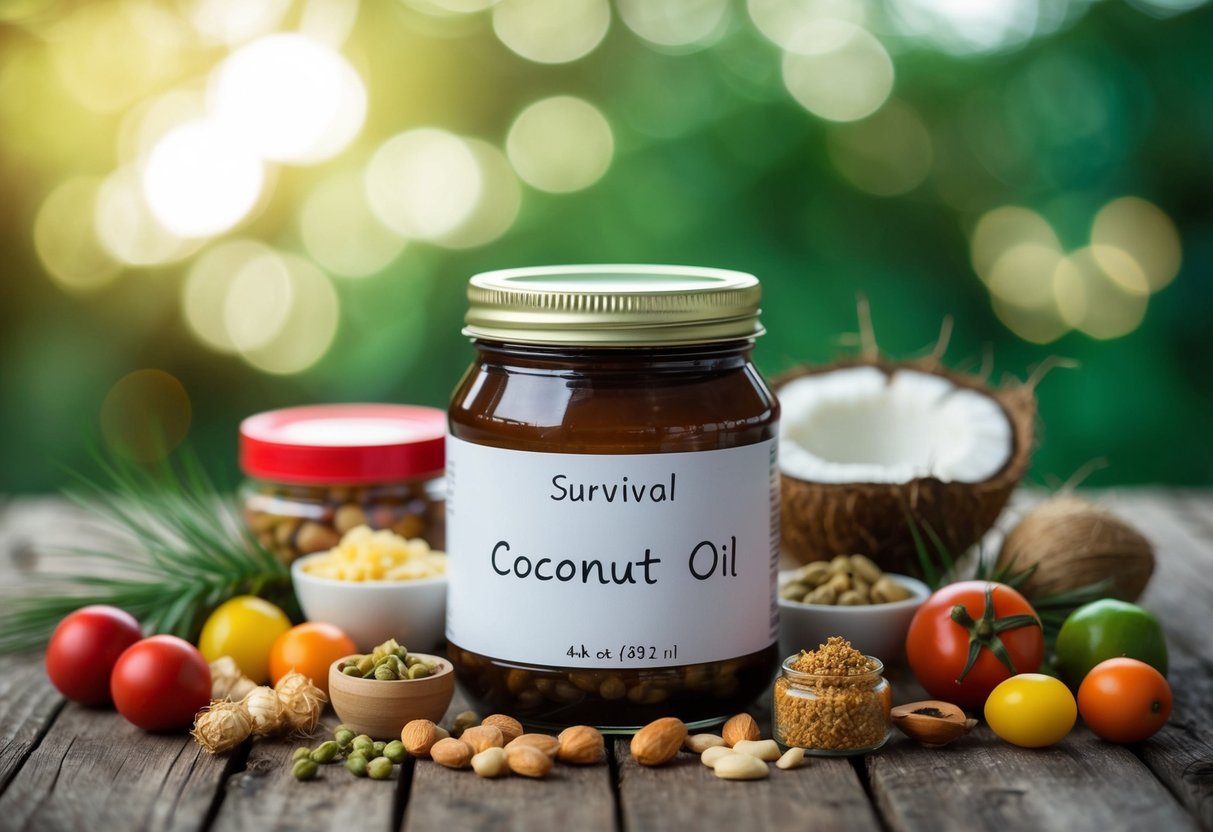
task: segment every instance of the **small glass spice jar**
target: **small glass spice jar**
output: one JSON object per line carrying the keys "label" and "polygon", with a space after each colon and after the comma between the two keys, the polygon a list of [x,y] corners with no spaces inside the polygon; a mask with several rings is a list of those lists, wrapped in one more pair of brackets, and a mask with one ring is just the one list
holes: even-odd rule
{"label": "small glass spice jar", "polygon": [[446,413],[435,408],[387,404],[327,404],[269,411],[246,418],[240,426],[240,467],[249,478],[241,489],[245,520],[260,542],[286,563],[308,553],[333,548],[344,533],[360,525],[391,530],[405,538],[423,538],[434,549],[445,548],[445,486],[443,480]]}
{"label": "small glass spice jar", "polygon": [[891,734],[891,685],[883,677],[883,664],[877,659],[867,656],[867,669],[847,675],[827,675],[796,670],[795,665],[800,656],[794,654],[783,661],[781,675],[773,686],[773,718],[775,739],[783,746],[804,748],[808,754],[823,756],[843,756],[863,754],[880,749]]}

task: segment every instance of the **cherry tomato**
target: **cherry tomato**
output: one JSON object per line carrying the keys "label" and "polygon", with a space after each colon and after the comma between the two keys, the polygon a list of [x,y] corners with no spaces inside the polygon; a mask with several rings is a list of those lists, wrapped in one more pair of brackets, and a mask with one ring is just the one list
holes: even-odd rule
{"label": "cherry tomato", "polygon": [[1071,731],[1076,721],[1077,709],[1074,697],[1064,683],[1056,678],[1036,673],[1027,673],[1014,676],[996,686],[985,703],[984,713],[987,722],[994,733],[1007,742],[1023,747],[1034,748],[1048,746],[1060,741]]}
{"label": "cherry tomato", "polygon": [[244,674],[258,684],[263,684],[270,678],[269,653],[276,639],[290,628],[290,620],[280,608],[256,596],[246,595],[232,598],[214,610],[204,624],[199,639],[199,649],[208,662],[226,655],[232,658]]}
{"label": "cherry tomato", "polygon": [[356,644],[340,629],[334,625],[322,622],[306,622],[292,628],[277,638],[272,647],[270,655],[270,674],[274,683],[293,669],[308,677],[327,694],[329,667],[334,661],[357,652]]}
{"label": "cherry tomato", "polygon": [[59,623],[49,641],[45,661],[48,676],[57,690],[69,699],[91,707],[111,704],[110,677],[113,667],[123,651],[142,638],[138,622],[131,614],[111,606],[95,605],[82,608],[68,615]]}
{"label": "cherry tomato", "polygon": [[1132,658],[1113,658],[1104,661],[1094,667],[1083,680],[1078,691],[1078,706],[1084,722],[1098,736],[1111,742],[1126,743],[1142,741],[1156,733],[1167,721],[1172,709],[1172,692],[1164,676],[1157,669],[1146,663]]}
{"label": "cherry tomato", "polygon": [[930,596],[914,615],[907,634],[906,651],[908,662],[918,681],[935,698],[972,708],[980,707],[998,683],[1016,674],[1037,671],[1044,657],[1044,641],[1039,619],[1028,601],[1017,591],[1006,585],[983,581],[963,581],[943,587]]}
{"label": "cherry tomato", "polygon": [[156,635],[138,642],[122,653],[114,667],[111,679],[111,690],[116,709],[131,723],[148,731],[165,731],[189,726],[193,721],[195,714],[210,702],[212,680],[208,664],[200,652],[190,643],[174,636]]}

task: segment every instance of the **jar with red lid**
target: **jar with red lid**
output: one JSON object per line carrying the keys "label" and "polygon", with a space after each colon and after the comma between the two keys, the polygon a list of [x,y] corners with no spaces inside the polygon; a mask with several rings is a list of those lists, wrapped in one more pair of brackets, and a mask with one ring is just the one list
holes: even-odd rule
{"label": "jar with red lid", "polygon": [[423,538],[433,549],[445,549],[445,488],[443,480],[446,413],[435,408],[388,404],[327,404],[267,411],[245,419],[240,426],[240,467],[248,478],[241,490],[245,520],[260,542],[287,563],[304,554],[333,548],[345,533],[360,525],[391,530],[406,538]]}

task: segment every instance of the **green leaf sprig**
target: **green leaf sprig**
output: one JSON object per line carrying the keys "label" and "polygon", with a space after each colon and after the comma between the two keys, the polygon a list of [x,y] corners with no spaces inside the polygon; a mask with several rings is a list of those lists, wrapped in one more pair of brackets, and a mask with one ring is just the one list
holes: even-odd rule
{"label": "green leaf sprig", "polygon": [[0,654],[42,646],[62,617],[84,605],[101,604],[117,606],[137,617],[146,633],[168,633],[194,641],[207,614],[229,598],[246,593],[261,596],[283,607],[294,620],[299,618],[288,567],[260,544],[238,519],[230,502],[217,492],[193,453],[179,452],[176,457],[145,466],[119,456],[93,455],[103,475],[101,482],[70,471],[77,486],[65,492],[69,499],[112,527],[123,531],[134,545],[119,543],[108,548],[76,547],[66,550],[75,564],[89,562],[90,570],[38,572],[27,582],[0,590]]}

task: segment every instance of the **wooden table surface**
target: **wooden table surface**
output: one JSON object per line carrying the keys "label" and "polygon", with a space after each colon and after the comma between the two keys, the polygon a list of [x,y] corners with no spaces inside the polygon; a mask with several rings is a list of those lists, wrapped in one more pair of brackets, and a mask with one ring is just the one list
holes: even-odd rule
{"label": "wooden table surface", "polygon": [[[1213,829],[1213,492],[1150,490],[1104,492],[1098,498],[1144,531],[1157,547],[1158,567],[1142,603],[1159,615],[1168,633],[1175,706],[1169,725],[1147,743],[1124,747],[1101,742],[1080,724],[1062,743],[1044,750],[1022,750],[1002,743],[983,725],[947,749],[924,750],[896,734],[881,751],[858,759],[812,759],[808,766],[755,782],[721,782],[690,753],[659,769],[639,767],[631,758],[626,740],[608,741],[608,764],[585,768],[558,765],[543,782],[514,777],[490,781],[423,761],[405,763],[389,783],[353,778],[341,767],[323,767],[318,781],[295,782],[286,764],[295,743],[261,740],[219,757],[203,753],[187,735],[146,735],[111,711],[88,710],[62,700],[48,683],[39,655],[0,657],[0,830],[336,830],[567,829],[571,830],[764,829],[931,830],[1174,830]],[[38,563],[42,546],[81,542],[78,523],[60,501],[10,498],[0,509],[0,581],[17,586]],[[896,702],[921,697],[904,671],[892,672]],[[757,702],[754,711],[769,728],[769,710]]]}

